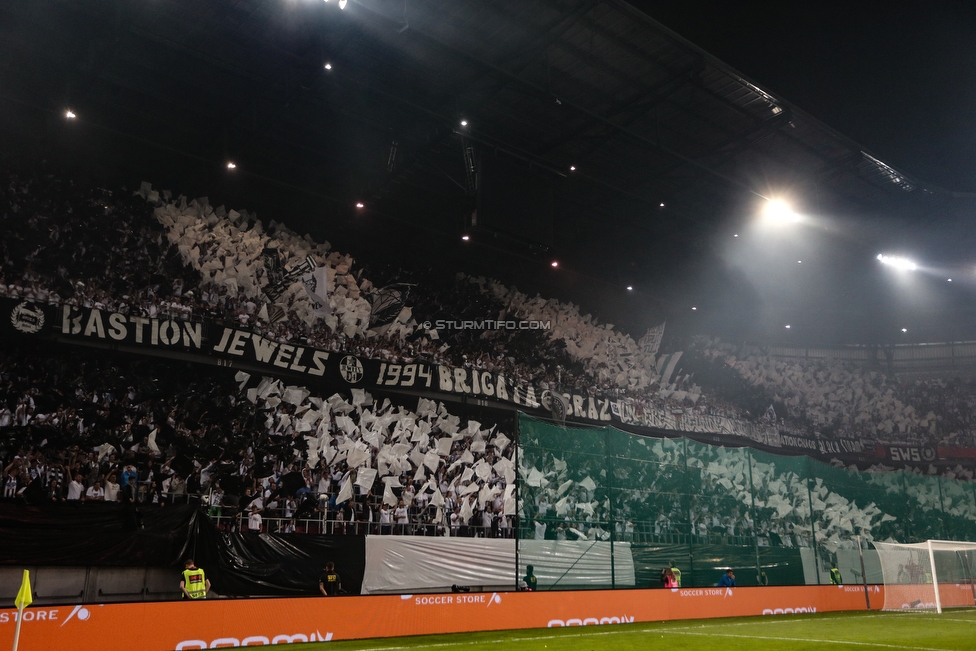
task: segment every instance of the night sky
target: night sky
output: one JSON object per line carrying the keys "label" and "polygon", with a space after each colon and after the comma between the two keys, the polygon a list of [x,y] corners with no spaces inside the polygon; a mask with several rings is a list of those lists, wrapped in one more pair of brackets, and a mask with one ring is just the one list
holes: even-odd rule
{"label": "night sky", "polygon": [[855,0],[848,2],[750,0],[746,2],[706,0],[632,0],[633,5],[766,88],[866,147],[881,159],[924,182],[953,191],[976,192],[976,2],[929,0],[922,2]]}

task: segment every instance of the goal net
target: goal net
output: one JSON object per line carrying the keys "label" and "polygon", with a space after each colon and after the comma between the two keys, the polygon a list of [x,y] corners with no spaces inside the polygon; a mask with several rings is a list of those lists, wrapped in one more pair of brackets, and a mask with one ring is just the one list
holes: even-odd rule
{"label": "goal net", "polygon": [[878,552],[883,574],[885,593],[884,610],[934,610],[941,613],[943,608],[972,607],[976,604],[976,586],[973,581],[976,564],[976,543],[949,541],[930,540],[922,543],[909,544],[873,542]]}

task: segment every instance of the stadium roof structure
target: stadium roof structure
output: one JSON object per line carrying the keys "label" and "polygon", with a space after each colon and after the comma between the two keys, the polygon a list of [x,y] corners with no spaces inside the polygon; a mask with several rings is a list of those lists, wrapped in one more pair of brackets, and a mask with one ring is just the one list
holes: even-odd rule
{"label": "stadium roof structure", "polygon": [[[780,295],[763,295],[730,266],[715,243],[740,228],[763,201],[786,188],[809,213],[884,218],[911,232],[956,219],[973,201],[912,178],[620,0],[450,2],[414,0],[350,0],[344,10],[329,0],[272,0],[117,2],[43,2],[6,4],[0,11],[0,125],[8,154],[71,162],[95,176],[134,182],[144,179],[189,195],[209,193],[214,201],[251,209],[349,249],[453,261],[517,284],[596,306],[613,321],[638,327],[680,313],[693,303],[713,305],[711,326],[733,337],[771,331],[755,324],[759,312],[773,325],[795,314],[829,325],[827,338],[864,342],[875,335],[863,318],[878,319],[877,285],[863,284],[845,293],[840,276],[825,292],[806,291],[801,283]],[[552,189],[552,240],[541,247],[516,241],[458,241],[477,203],[468,154],[488,154],[545,179]],[[838,244],[839,255],[877,251],[854,236]],[[560,260],[561,277],[543,278],[550,259]],[[853,273],[861,264],[825,262],[823,267]],[[624,285],[635,285],[641,298],[617,295]],[[63,118],[68,109],[78,117],[69,124]]]}

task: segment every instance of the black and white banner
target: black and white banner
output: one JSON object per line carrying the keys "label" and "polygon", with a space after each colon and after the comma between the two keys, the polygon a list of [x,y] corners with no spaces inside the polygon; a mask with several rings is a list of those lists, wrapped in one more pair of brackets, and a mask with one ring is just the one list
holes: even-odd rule
{"label": "black and white banner", "polygon": [[783,448],[791,449],[804,450],[814,454],[824,455],[849,454],[874,454],[873,448],[866,446],[860,439],[841,438],[828,440],[781,433],[780,438]]}
{"label": "black and white banner", "polygon": [[[72,306],[55,306],[5,298],[0,302],[7,317],[1,327],[25,335],[65,340],[87,340],[218,357],[231,367],[235,360],[269,373],[305,376],[307,382],[366,389],[411,390],[455,395],[513,404],[527,410],[543,410],[573,420],[604,424],[615,421],[633,427],[727,436],[747,439],[769,447],[802,450],[814,455],[857,454],[867,452],[861,442],[853,439],[821,440],[781,434],[773,423],[757,423],[717,416],[690,414],[681,409],[653,408],[637,400],[587,396],[571,393],[552,394],[549,390],[514,381],[503,374],[478,369],[456,368],[420,362],[396,364],[294,344],[277,342],[246,329],[230,327],[207,322],[162,318],[153,319]],[[912,455],[926,461],[927,453],[920,450]]]}
{"label": "black and white banner", "polygon": [[907,462],[914,463],[933,462],[938,459],[937,447],[929,446],[893,445],[886,445],[885,449],[890,460],[894,462]]}

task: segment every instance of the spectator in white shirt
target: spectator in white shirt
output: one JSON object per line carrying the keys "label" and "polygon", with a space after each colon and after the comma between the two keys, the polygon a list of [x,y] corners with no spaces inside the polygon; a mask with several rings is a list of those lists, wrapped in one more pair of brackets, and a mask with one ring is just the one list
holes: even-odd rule
{"label": "spectator in white shirt", "polygon": [[253,507],[248,518],[248,531],[256,533],[260,533],[262,529],[262,518],[257,507]]}
{"label": "spectator in white shirt", "polygon": [[104,501],[105,492],[102,488],[100,482],[96,481],[86,492],[86,500],[93,501]]}
{"label": "spectator in white shirt", "polygon": [[119,484],[115,482],[116,476],[114,473],[107,476],[104,492],[104,500],[113,502],[118,501],[118,496],[120,489]]}
{"label": "spectator in white shirt", "polygon": [[390,533],[392,524],[390,508],[386,503],[383,503],[380,508],[379,515],[379,520],[381,527],[380,533],[383,535],[387,535]]}
{"label": "spectator in white shirt", "polygon": [[84,486],[82,482],[82,474],[77,474],[74,479],[74,480],[69,483],[66,500],[76,501],[81,500],[84,493]]}
{"label": "spectator in white shirt", "polygon": [[397,526],[397,533],[406,533],[406,526],[408,525],[409,521],[408,511],[404,504],[404,502],[401,498],[398,502],[397,507],[394,512],[394,521]]}

